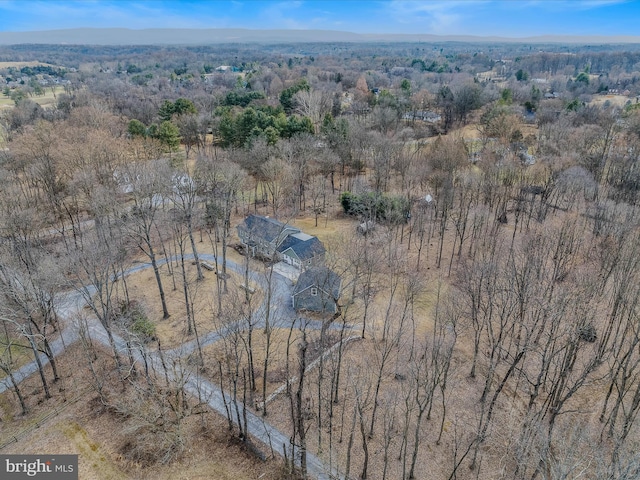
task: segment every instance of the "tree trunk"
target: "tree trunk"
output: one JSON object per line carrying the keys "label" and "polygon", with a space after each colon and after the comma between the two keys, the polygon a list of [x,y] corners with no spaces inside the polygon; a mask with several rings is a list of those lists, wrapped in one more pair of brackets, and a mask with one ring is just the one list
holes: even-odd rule
{"label": "tree trunk", "polygon": [[152,247],[149,242],[149,258],[150,258],[155,277],[158,287],[162,306],[163,312],[163,319],[168,319],[170,316],[167,306],[166,302],[165,295],[159,270],[157,263],[156,257]]}

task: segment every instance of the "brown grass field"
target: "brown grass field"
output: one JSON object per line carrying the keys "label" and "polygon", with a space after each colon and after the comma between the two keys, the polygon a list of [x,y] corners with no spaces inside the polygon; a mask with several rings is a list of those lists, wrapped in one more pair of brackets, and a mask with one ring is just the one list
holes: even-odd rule
{"label": "brown grass field", "polygon": [[590,103],[596,105],[601,106],[608,101],[612,106],[623,107],[630,101],[633,102],[634,100],[624,95],[612,94],[606,95],[594,95]]}
{"label": "brown grass field", "polygon": [[199,479],[242,480],[258,479],[273,480],[279,478],[279,462],[272,460],[262,461],[238,444],[229,441],[225,419],[213,413],[190,417],[185,422],[183,431],[187,448],[177,460],[167,465],[144,465],[127,459],[125,445],[130,421],[111,413],[101,405],[89,383],[91,377],[86,368],[86,355],[78,344],[69,349],[60,359],[65,374],[58,384],[52,386],[53,398],[43,401],[39,380],[35,374],[22,384],[23,391],[29,395],[29,406],[32,413],[22,416],[15,414],[19,410],[16,399],[8,391],[0,396],[0,414],[3,422],[0,432],[0,451],[4,454],[79,454],[79,478],[83,480],[148,480]]}
{"label": "brown grass field", "polygon": [[[50,107],[56,104],[57,100],[50,88],[45,88],[45,94],[38,96],[28,97],[29,99],[45,108]],[[6,109],[14,107],[15,105],[14,101],[10,98],[5,96],[0,93],[0,109]],[[64,92],[64,87],[58,85],[55,90],[55,95],[57,95]]]}
{"label": "brown grass field", "polygon": [[[148,318],[156,327],[156,333],[164,348],[174,348],[186,341],[192,340],[194,336],[188,337],[186,330],[186,307],[180,266],[174,263],[172,267],[175,278],[175,290],[173,286],[173,280],[167,266],[162,266],[160,270],[170,318],[163,319],[162,311],[157,283],[152,269],[147,269],[130,276],[127,281],[130,297],[141,304]],[[196,281],[196,268],[192,261],[188,261],[186,266],[188,279],[193,297],[193,309],[197,330],[200,336],[217,329],[221,326],[216,319],[218,306],[217,301],[218,282],[215,272],[202,269],[204,280]],[[227,310],[233,304],[243,298],[244,292],[239,286],[245,282],[241,276],[228,270],[228,284],[229,294],[223,296],[223,309]],[[252,299],[252,304],[256,309],[262,301],[262,291],[257,285],[250,281],[250,286],[255,289]],[[204,250],[200,253],[210,253]]]}

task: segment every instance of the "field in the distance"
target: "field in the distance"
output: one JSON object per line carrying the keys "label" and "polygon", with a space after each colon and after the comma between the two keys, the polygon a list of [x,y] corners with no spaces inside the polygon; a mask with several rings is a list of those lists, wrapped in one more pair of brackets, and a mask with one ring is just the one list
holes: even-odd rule
{"label": "field in the distance", "polygon": [[[64,87],[60,86],[55,86],[55,96],[50,87],[44,88],[44,95],[28,97],[29,99],[45,108],[56,104],[57,100],[56,96],[59,94],[64,92]],[[11,98],[4,95],[0,93],[0,108],[11,108],[15,106],[14,102]]]}
{"label": "field in the distance", "polygon": [[623,107],[630,101],[633,101],[629,97],[625,95],[611,94],[605,95],[594,95],[590,103],[594,105],[601,106],[607,102],[612,106]]}
{"label": "field in the distance", "polygon": [[1,62],[0,60],[0,69],[11,68],[19,68],[28,67],[43,66],[58,67],[57,65],[36,61],[9,61]]}
{"label": "field in the distance", "polygon": [[[35,61],[7,61],[5,62],[0,62],[0,70],[11,68],[17,68],[42,66],[59,67],[56,65]],[[52,105],[56,102],[56,98],[50,88],[46,87],[45,90],[45,95],[30,97],[31,100],[44,107]],[[0,94],[0,108],[6,108],[13,107],[14,103],[10,98]],[[56,95],[64,91],[63,86],[57,86],[55,90]]]}

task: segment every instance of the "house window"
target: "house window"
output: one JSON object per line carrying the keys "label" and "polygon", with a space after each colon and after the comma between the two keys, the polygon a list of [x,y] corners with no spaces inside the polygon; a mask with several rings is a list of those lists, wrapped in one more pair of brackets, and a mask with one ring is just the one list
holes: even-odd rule
{"label": "house window", "polygon": [[312,287],[311,290],[311,295],[313,296],[317,296],[318,292],[318,289],[316,287]]}

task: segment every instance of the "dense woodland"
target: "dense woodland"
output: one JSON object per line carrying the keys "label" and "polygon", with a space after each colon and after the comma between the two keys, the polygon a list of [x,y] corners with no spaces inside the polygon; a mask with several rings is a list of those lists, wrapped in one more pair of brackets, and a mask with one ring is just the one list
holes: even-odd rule
{"label": "dense woodland", "polygon": [[[636,46],[418,44],[337,44],[193,47],[14,46],[0,48],[0,61],[17,63],[0,69],[0,87],[13,104],[0,112],[0,368],[7,384],[0,421],[38,411],[37,400],[61,395],[58,358],[52,346],[64,328],[73,329],[87,356],[83,367],[99,402],[124,418],[136,418],[135,440],[122,451],[141,464],[173,462],[190,448],[181,426],[187,417],[215,415],[204,408],[204,390],[194,395],[186,390],[199,375],[224,390],[228,435],[267,455],[274,449],[253,439],[243,406],[290,437],[282,478],[308,475],[307,451],[347,478],[394,479],[431,478],[456,479],[634,479],[640,477],[640,431],[635,420],[640,410],[640,208],[640,53]],[[249,212],[272,216],[288,224],[310,217],[315,227],[337,225],[326,243],[328,265],[343,278],[339,316],[285,323],[279,319],[272,268],[244,256],[245,290],[227,286],[228,254],[236,242],[235,227]],[[164,347],[155,329],[169,317],[183,319],[184,339],[198,346],[187,355]],[[130,294],[129,270],[142,262],[151,265],[154,307]],[[37,363],[38,389],[25,391],[16,375],[26,351]],[[206,252],[216,254],[214,288],[203,289],[200,256]],[[203,326],[225,332],[212,355],[199,346]],[[166,299],[172,289],[180,293],[182,308],[172,310]],[[193,307],[200,296],[211,300],[211,314]],[[97,318],[107,338],[103,344],[90,326]],[[260,292],[253,299],[248,289],[250,269]],[[271,404],[268,397],[280,383],[286,388]],[[37,101],[48,92],[56,98],[44,108]],[[50,66],[22,68],[18,63],[35,61]],[[88,307],[73,310],[69,299],[82,300]],[[372,227],[355,233],[361,223]]]}

